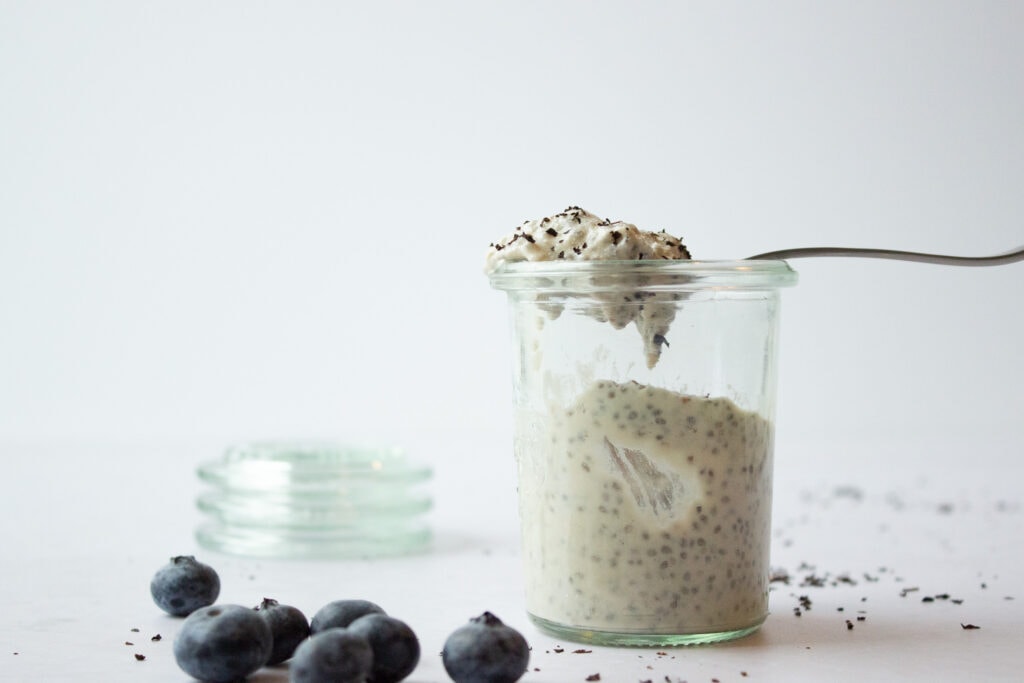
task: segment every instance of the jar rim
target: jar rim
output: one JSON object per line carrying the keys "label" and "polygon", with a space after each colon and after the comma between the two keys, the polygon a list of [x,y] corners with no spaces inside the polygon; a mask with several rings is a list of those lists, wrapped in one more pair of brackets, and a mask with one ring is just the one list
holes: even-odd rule
{"label": "jar rim", "polygon": [[698,289],[720,288],[741,289],[771,289],[792,286],[798,281],[797,272],[784,260],[751,259],[741,260],[702,260],[663,259],[659,260],[561,260],[504,262],[487,274],[493,288],[506,291],[538,289],[563,288],[603,289],[624,286],[636,287],[638,279],[655,287]]}

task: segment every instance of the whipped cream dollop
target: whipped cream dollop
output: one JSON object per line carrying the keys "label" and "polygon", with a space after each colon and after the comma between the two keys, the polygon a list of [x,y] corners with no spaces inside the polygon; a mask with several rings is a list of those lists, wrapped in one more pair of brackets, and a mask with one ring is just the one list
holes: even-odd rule
{"label": "whipped cream dollop", "polygon": [[[645,231],[630,223],[603,219],[577,206],[571,206],[558,214],[522,223],[513,233],[490,245],[485,260],[485,270],[492,274],[505,264],[527,261],[625,261],[648,260],[688,260],[692,257],[682,240],[664,232]],[[675,314],[677,302],[681,295],[673,292],[643,291],[642,277],[638,276],[635,286],[628,286],[621,292],[594,292],[593,297],[596,305],[586,314],[619,330],[633,322],[642,338],[646,364],[652,369],[660,358],[663,346],[669,345],[666,336]],[[554,319],[561,313],[561,305],[553,302],[542,306]]]}
{"label": "whipped cream dollop", "polygon": [[522,223],[513,233],[490,245],[486,258],[485,269],[491,273],[504,263],[524,261],[588,260],[690,259],[690,253],[681,240],[664,232],[643,231],[628,222],[603,219],[577,206],[571,206],[558,214]]}

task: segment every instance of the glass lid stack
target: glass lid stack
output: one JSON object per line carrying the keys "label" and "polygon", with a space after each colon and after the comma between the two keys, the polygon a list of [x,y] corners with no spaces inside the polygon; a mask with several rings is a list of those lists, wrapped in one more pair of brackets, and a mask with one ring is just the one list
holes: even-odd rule
{"label": "glass lid stack", "polygon": [[410,461],[401,450],[354,447],[330,442],[259,442],[230,447],[221,459],[200,465],[197,475],[211,487],[199,495],[196,505],[210,518],[195,531],[198,542],[205,548],[241,556],[294,558],[367,557],[408,554],[424,550],[429,543],[431,533],[424,516],[433,504],[425,486],[432,473],[430,467]]}

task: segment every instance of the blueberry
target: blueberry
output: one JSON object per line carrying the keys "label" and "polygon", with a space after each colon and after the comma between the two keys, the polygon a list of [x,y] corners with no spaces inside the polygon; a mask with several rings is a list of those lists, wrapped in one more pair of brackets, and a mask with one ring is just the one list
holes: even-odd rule
{"label": "blueberry", "polygon": [[152,596],[157,605],[166,612],[175,616],[186,616],[198,609],[213,604],[220,593],[220,580],[215,570],[208,566],[195,560],[194,556],[177,556],[171,558],[169,563],[157,571],[151,581],[150,587]]}
{"label": "blueberry", "polygon": [[324,630],[311,636],[299,645],[289,666],[291,683],[367,683],[373,664],[373,651],[367,639],[344,628],[337,627]]}
{"label": "blueberry", "polygon": [[311,621],[311,633],[315,634],[328,628],[347,627],[355,620],[364,615],[375,613],[385,614],[384,610],[378,605],[369,600],[339,600],[329,603],[316,612]]}
{"label": "blueberry", "polygon": [[372,613],[361,617],[353,621],[347,630],[366,638],[370,644],[374,655],[373,666],[369,680],[373,683],[396,683],[409,675],[415,669],[420,657],[420,645],[416,635],[407,624],[393,617],[378,613]]}
{"label": "blueberry", "polygon": [[471,619],[469,623],[455,630],[446,640],[441,654],[444,667],[455,683],[514,683],[525,673],[529,660],[529,647],[523,636],[516,630],[506,625],[497,617],[488,611],[479,616]]}
{"label": "blueberry", "polygon": [[267,662],[268,665],[275,665],[283,662],[292,657],[297,646],[308,637],[310,630],[309,622],[300,610],[292,606],[280,604],[277,600],[264,598],[260,605],[254,608],[270,626],[273,640],[272,652]]}
{"label": "blueberry", "polygon": [[213,605],[196,610],[184,620],[173,647],[175,658],[180,668],[193,677],[208,683],[231,683],[242,679],[260,668],[267,662],[272,650],[272,636],[270,627],[265,619],[251,609],[237,605]]}

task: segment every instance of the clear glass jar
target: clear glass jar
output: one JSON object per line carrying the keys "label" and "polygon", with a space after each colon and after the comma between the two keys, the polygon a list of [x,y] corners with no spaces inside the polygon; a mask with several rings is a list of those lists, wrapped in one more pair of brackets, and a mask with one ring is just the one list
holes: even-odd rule
{"label": "clear glass jar", "polygon": [[667,645],[718,642],[753,633],[767,616],[779,288],[796,283],[796,273],[782,261],[642,261],[528,262],[506,264],[490,275],[492,286],[508,293],[514,342],[515,443],[527,607],[531,619],[541,628],[566,640],[611,645]]}

